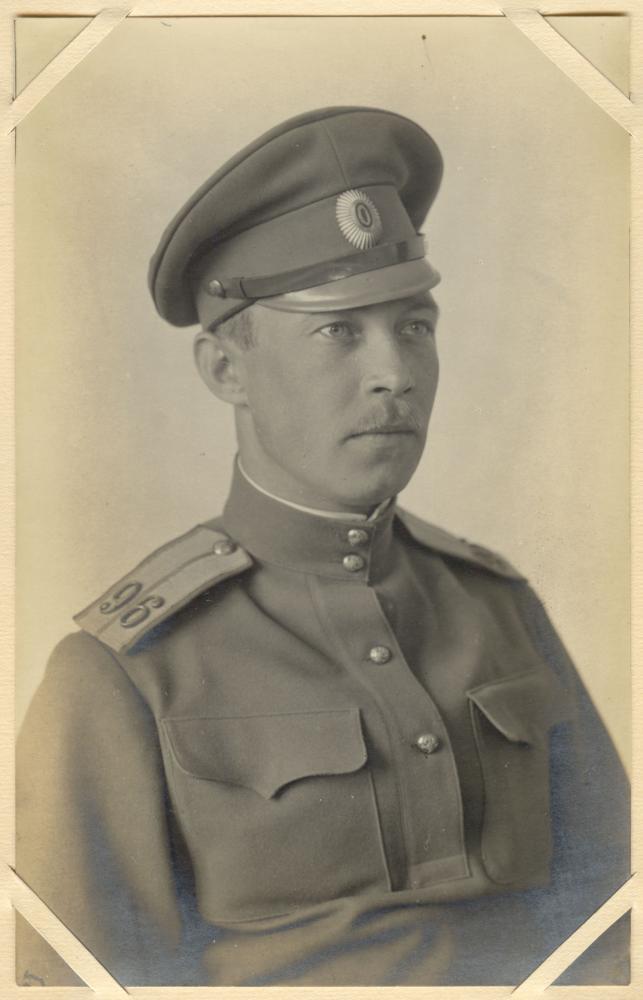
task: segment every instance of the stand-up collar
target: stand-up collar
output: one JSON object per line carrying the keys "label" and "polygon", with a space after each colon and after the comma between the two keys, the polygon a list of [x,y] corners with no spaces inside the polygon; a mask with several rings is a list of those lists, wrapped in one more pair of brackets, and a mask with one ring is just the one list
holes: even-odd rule
{"label": "stand-up collar", "polygon": [[395,512],[395,502],[390,503],[377,518],[359,521],[324,516],[294,508],[256,489],[235,466],[231,490],[223,514],[223,528],[257,560],[302,572],[358,582],[372,582],[384,572],[390,557],[393,538],[392,526]]}

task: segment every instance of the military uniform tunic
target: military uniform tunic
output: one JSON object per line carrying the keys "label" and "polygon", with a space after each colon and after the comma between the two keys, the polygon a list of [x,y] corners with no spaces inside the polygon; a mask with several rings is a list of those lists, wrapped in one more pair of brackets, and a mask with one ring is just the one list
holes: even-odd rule
{"label": "military uniform tunic", "polygon": [[[114,620],[105,601],[88,616],[88,630],[65,639],[56,651],[25,723],[20,754],[18,867],[22,875],[108,968],[126,984],[299,985],[517,983],[619,886],[627,874],[625,782],[611,743],[537,600],[522,577],[502,560],[399,512],[394,504],[362,523],[297,510],[256,490],[237,469],[224,515],[199,530],[214,533],[221,568],[212,586],[182,584],[150,627],[138,622],[155,602],[149,597]],[[62,974],[46,951],[29,942],[21,966],[53,985]],[[614,954],[597,980],[620,981]]]}

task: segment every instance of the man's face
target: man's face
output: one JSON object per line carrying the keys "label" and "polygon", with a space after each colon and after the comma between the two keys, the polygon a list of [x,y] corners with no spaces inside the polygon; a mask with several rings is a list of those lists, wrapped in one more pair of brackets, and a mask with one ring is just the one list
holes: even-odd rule
{"label": "man's face", "polygon": [[282,312],[259,306],[252,309],[257,342],[247,351],[237,351],[235,362],[246,396],[237,413],[241,459],[248,473],[266,488],[289,500],[324,509],[364,510],[399,492],[409,482],[422,454],[438,381],[438,360],[435,341],[437,307],[429,293],[417,297],[324,314]]}

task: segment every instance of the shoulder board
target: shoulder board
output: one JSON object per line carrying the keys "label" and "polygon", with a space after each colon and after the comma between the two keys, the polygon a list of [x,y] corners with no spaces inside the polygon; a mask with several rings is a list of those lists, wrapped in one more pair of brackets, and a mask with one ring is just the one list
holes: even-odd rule
{"label": "shoulder board", "polygon": [[523,580],[524,576],[501,556],[486,548],[453,535],[443,529],[425,522],[411,514],[398,508],[397,515],[415,541],[428,548],[475,565],[480,568],[504,577]]}
{"label": "shoulder board", "polygon": [[252,564],[252,559],[242,548],[225,534],[206,525],[199,525],[155,551],[89,606],[74,617],[74,621],[84,630],[100,640],[117,653],[125,652],[133,646],[143,635],[186,605],[196,596],[214,584],[240,573]]}

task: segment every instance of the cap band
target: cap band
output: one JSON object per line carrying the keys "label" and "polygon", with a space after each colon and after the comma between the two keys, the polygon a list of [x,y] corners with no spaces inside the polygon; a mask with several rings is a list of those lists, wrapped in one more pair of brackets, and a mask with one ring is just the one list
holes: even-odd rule
{"label": "cap band", "polygon": [[353,275],[425,257],[425,241],[421,234],[409,240],[393,244],[385,244],[329,262],[324,262],[270,276],[247,278],[242,277],[228,278],[210,278],[205,281],[205,289],[208,294],[216,298],[250,299],[254,300],[309,288],[318,285],[347,278]]}

